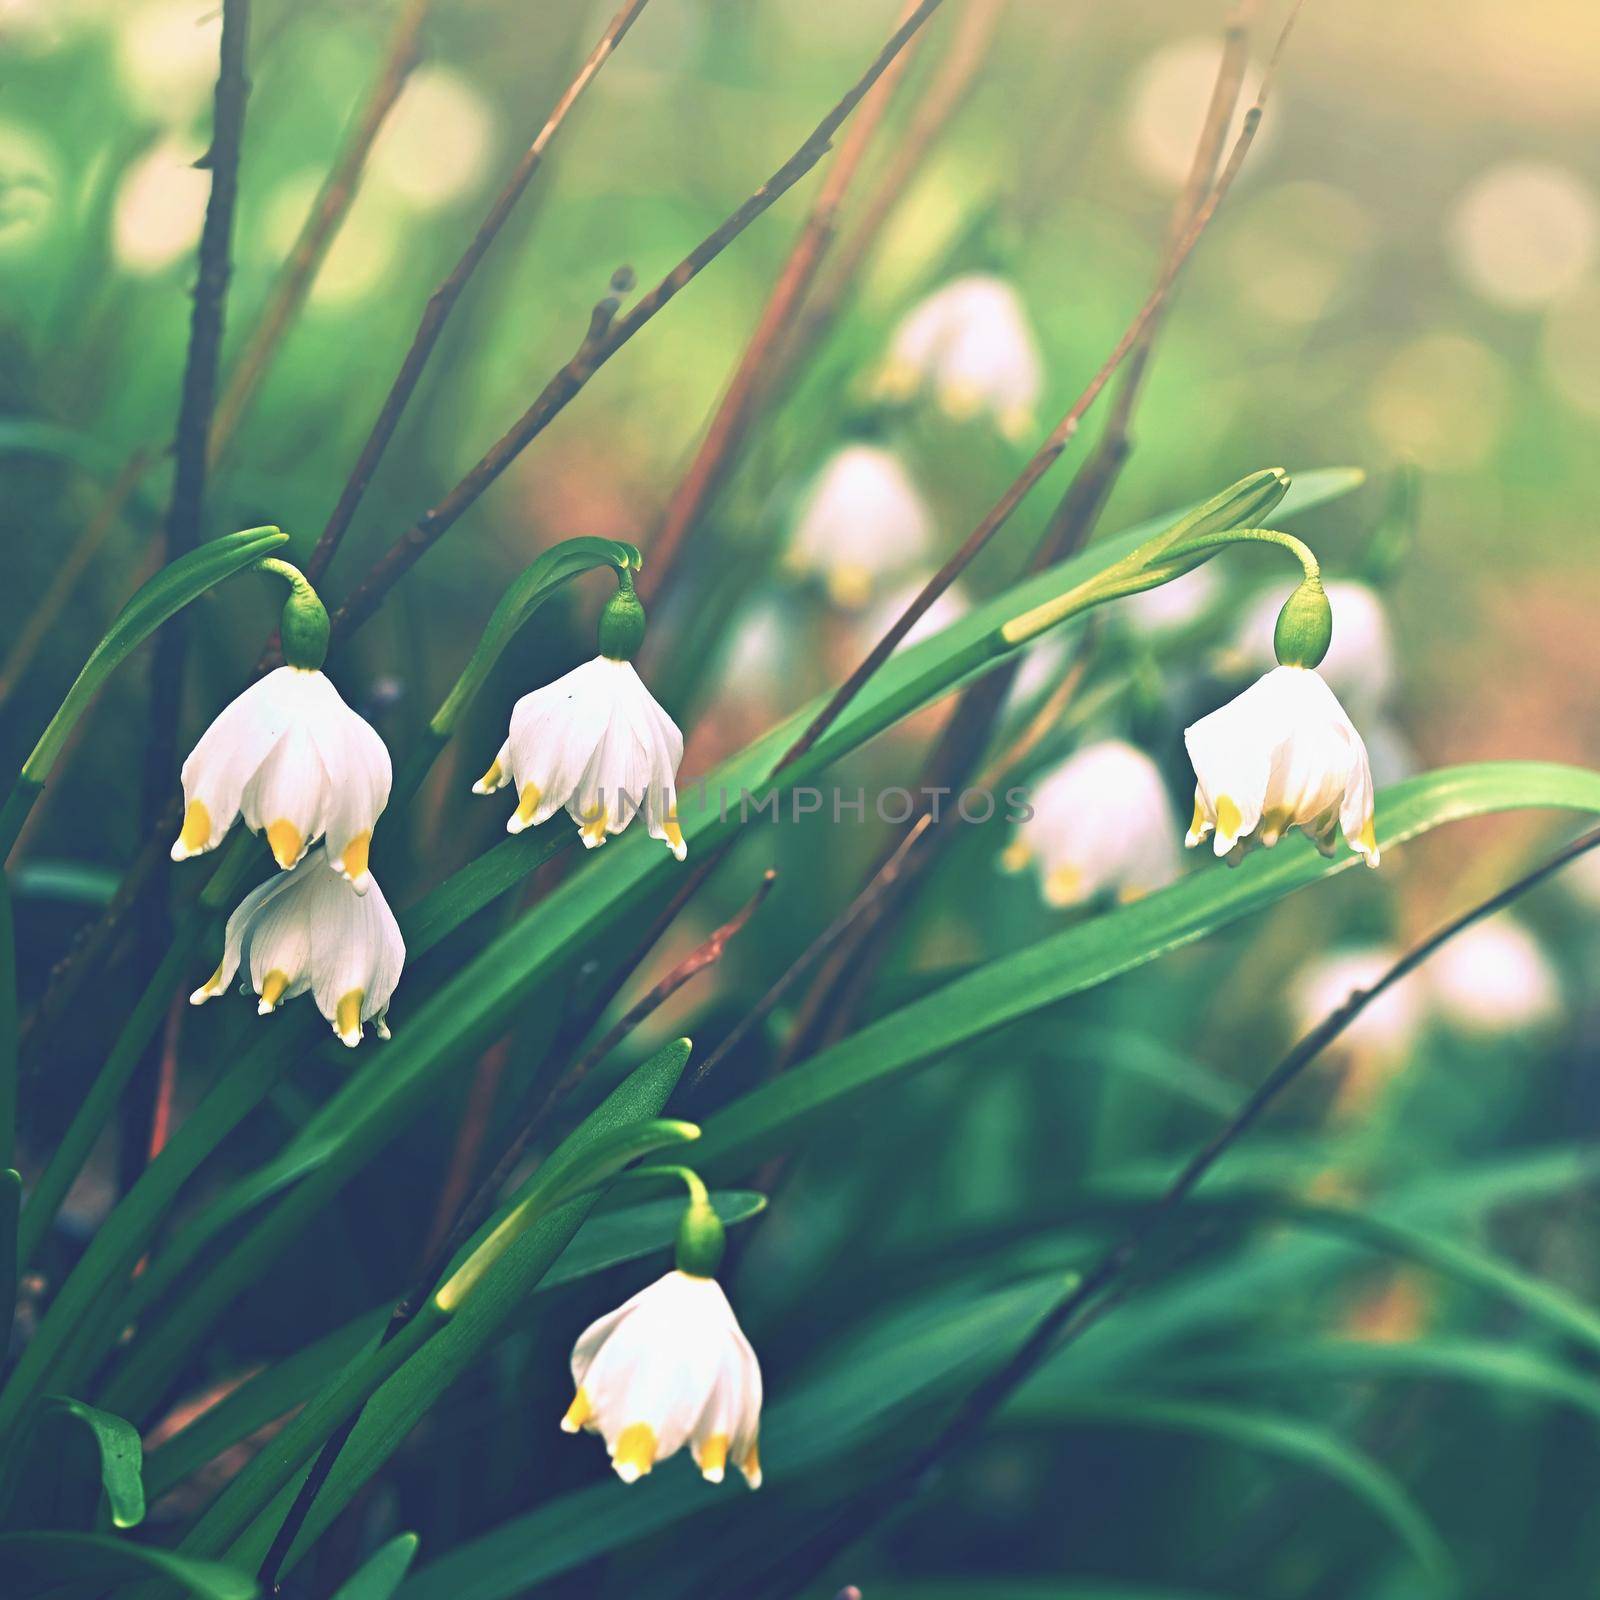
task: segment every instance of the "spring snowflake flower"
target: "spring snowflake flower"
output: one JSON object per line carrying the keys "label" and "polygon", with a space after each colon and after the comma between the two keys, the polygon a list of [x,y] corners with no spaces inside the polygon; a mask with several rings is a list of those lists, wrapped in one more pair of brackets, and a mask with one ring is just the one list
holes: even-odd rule
{"label": "spring snowflake flower", "polygon": [[1445,943],[1424,966],[1436,1010],[1442,1019],[1461,1031],[1484,1035],[1506,1034],[1547,1024],[1560,1012],[1560,988],[1556,973],[1540,945],[1522,924],[1504,915],[1469,927]]}
{"label": "spring snowflake flower", "polygon": [[942,410],[955,421],[991,414],[1003,436],[1016,440],[1030,432],[1042,387],[1042,364],[1035,336],[1016,291],[1002,279],[988,274],[970,274],[951,281],[916,305],[896,327],[877,387],[884,399],[907,400],[929,387]]}
{"label": "spring snowflake flower", "polygon": [[761,1485],[757,1445],[763,1386],[758,1361],[716,1279],[673,1270],[591,1325],[577,1341],[570,1361],[576,1396],[561,1423],[564,1432],[586,1429],[603,1435],[615,1472],[631,1484],[687,1443],[704,1478],[720,1483],[731,1459],[754,1489]]}
{"label": "spring snowflake flower", "polygon": [[687,850],[677,817],[675,779],[684,752],[681,731],[650,694],[630,661],[602,654],[518,701],[512,712],[509,735],[488,771],[473,787],[473,793],[490,794],[514,781],[520,802],[506,826],[513,835],[543,822],[564,806],[578,824],[584,846],[593,849],[624,829],[642,809],[650,837],[663,840],[681,862]]}
{"label": "spring snowflake flower", "polygon": [[1214,852],[1237,862],[1247,841],[1270,847],[1291,827],[1302,826],[1324,854],[1333,854],[1337,830],[1342,826],[1347,844],[1375,868],[1380,856],[1375,838],[1373,785],[1365,744],[1331,690],[1313,668],[1281,666],[1269,672],[1233,700],[1186,729],[1185,740],[1197,778],[1194,812],[1185,843],[1192,848],[1215,831]]}
{"label": "spring snowflake flower", "polygon": [[263,832],[280,868],[293,869],[317,840],[326,837],[330,866],[362,894],[370,884],[368,861],[372,831],[389,798],[392,776],[390,756],[380,735],[346,703],[322,671],[284,665],[250,686],[218,715],[181,768],[186,814],[171,856],[177,862],[215,848],[240,815],[251,832]]}
{"label": "spring snowflake flower", "polygon": [[901,462],[892,452],[874,444],[856,443],[840,448],[820,469],[800,511],[787,558],[790,570],[822,577],[835,604],[854,609],[867,604],[880,579],[898,577],[926,557],[931,541],[932,517]]}
{"label": "spring snowflake flower", "polygon": [[1121,740],[1107,740],[1087,746],[1045,775],[1030,791],[1033,815],[1022,824],[1002,857],[1002,866],[1014,872],[1036,862],[1045,901],[1056,908],[1077,905],[1110,888],[1131,896],[1163,886],[1177,876],[1178,860],[1172,836],[1175,819],[1159,770],[1146,754]]}
{"label": "spring snowflake flower", "polygon": [[189,998],[197,1006],[223,992],[243,964],[250,988],[259,996],[259,1014],[272,1013],[283,1002],[308,991],[345,1046],[356,1047],[368,1022],[381,1039],[390,1037],[384,1018],[404,965],[405,946],[394,916],[377,882],[369,878],[366,893],[361,893],[329,864],[326,851],[318,848],[297,870],[278,874],[247,896],[227,921],[223,959],[211,978]]}

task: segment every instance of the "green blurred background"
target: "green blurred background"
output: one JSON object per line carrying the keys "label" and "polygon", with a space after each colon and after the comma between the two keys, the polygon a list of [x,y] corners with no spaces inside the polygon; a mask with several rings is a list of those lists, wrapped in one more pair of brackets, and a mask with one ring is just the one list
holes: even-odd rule
{"label": "green blurred background", "polygon": [[[1415,6],[1311,2],[1292,41],[1257,147],[1180,288],[1104,529],[1189,502],[1260,466],[1360,465],[1369,485],[1303,524],[1331,575],[1380,576],[1399,660],[1383,713],[1399,770],[1505,755],[1592,762],[1600,737],[1593,634],[1600,411],[1600,25],[1567,0]],[[1202,1431],[1071,1419],[1071,1400],[1132,1389],[1226,1398],[1334,1430],[1386,1464],[1436,1522],[1475,1594],[1572,1596],[1594,1586],[1597,1416],[1511,1388],[1294,1356],[1330,1336],[1551,1346],[1518,1312],[1344,1245],[1264,1229],[1243,1242],[1213,1220],[1182,1248],[1166,1282],[1107,1319],[1040,1395],[859,1561],[922,1594],[934,1580],[1032,1574],[1051,1595],[1096,1578],[1234,1595],[1414,1595],[1415,1572],[1371,1511],[1312,1466]],[[896,317],[982,245],[1021,290],[1046,362],[1046,422],[1073,399],[1145,294],[1216,68],[1221,5],[1012,0],[981,78],[893,217],[841,321],[698,532],[655,662],[656,688],[688,732],[690,778],[852,665],[871,638],[780,569],[797,494],[857,413]],[[894,1151],[848,1127],[810,1156],[754,1237],[738,1282],[773,1382],[852,1319],[859,1283],[903,1288],[1077,1260],[1107,1207],[1204,1137],[1228,1086],[1254,1082],[1292,1033],[1299,970],[1320,951],[1411,936],[1500,883],[1550,822],[1459,827],[1082,1000],[923,1075],[898,1103]],[[209,0],[0,0],[0,761],[18,763],[114,609],[155,561],[200,220],[219,17]],[[464,472],[570,354],[618,265],[652,284],[788,154],[881,44],[896,10],[883,0],[655,0],[581,106],[463,302],[324,588],[332,599]],[[276,521],[310,550],[428,297],[605,21],[604,5],[449,0],[429,19],[426,47],[307,305],[212,480],[208,533]],[[1347,1051],[1240,1164],[1250,1176],[1410,1205],[1588,1300],[1594,1294],[1595,940],[1590,889],[1545,888],[1524,908],[1559,998],[1531,1023],[1484,1031],[1431,1012],[1402,1052]],[[791,244],[814,174],[643,330],[413,573],[336,669],[402,759],[512,575],[560,536],[648,539]],[[258,4],[226,351],[237,351],[383,52],[392,4]],[[572,1312],[514,1345],[369,1497],[362,1530],[409,1525],[437,1555],[596,1466],[544,1448]],[[144,679],[119,674],[62,763],[23,843],[22,976],[32,992],[138,847]],[[315,1259],[269,1275],[193,1374],[196,1385],[288,1349],[390,1291],[431,1214],[458,1106],[364,1183]],[[712,1042],[851,893],[884,837],[862,828],[759,830],[657,955],[686,951],[776,863],[787,909],[756,924],[714,978],[657,1021]],[[583,589],[516,644],[383,865],[392,900],[407,901],[499,837],[501,810],[468,797],[513,698],[585,656],[596,593]],[[1243,681],[1231,646],[1237,611],[1272,565],[1244,553],[1202,624],[1170,635],[1128,630],[1109,659],[1128,675],[1090,724],[1149,747],[1185,811],[1181,727]],[[999,877],[1002,827],[963,836],[881,981],[880,1008],[954,965],[1014,948],[1060,922],[1027,881]],[[920,418],[895,436],[951,550],[1020,467],[1030,447]],[[204,602],[189,682],[184,744],[247,678],[271,612],[245,581]],[[25,1090],[25,1149],[48,1149],[131,990],[117,970]],[[965,582],[988,594],[1024,560],[1054,499],[1051,478]],[[866,751],[848,779],[909,782],[933,716]],[[935,19],[883,139],[891,145],[955,21]],[[316,1061],[275,1107],[292,1123],[337,1067]],[[120,471],[141,450],[152,462],[119,515],[99,517]],[[118,1175],[110,1154],[74,1202],[91,1227]],[[185,1101],[213,1072],[202,1018],[185,1053]],[[376,1216],[393,1241],[387,1260],[349,1245]],[[1412,466],[1417,516],[1395,516],[1394,475]],[[41,638],[28,627],[54,584],[65,603]],[[732,1553],[762,1531],[723,1513]],[[683,1529],[650,1549],[682,1558]],[[728,640],[765,616],[737,658]]]}

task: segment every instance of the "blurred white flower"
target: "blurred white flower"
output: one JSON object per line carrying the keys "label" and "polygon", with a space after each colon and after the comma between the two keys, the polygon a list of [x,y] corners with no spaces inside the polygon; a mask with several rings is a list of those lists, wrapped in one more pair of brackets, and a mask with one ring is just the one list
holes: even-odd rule
{"label": "blurred white flower", "polygon": [[[1291,984],[1296,1029],[1301,1035],[1316,1027],[1358,991],[1371,987],[1398,958],[1399,951],[1385,946],[1362,946],[1336,950],[1315,958],[1303,968]],[[1372,1053],[1393,1064],[1410,1052],[1425,1021],[1428,994],[1421,976],[1411,973],[1370,1002],[1346,1028],[1337,1043],[1343,1048]]]}
{"label": "blurred white flower", "polygon": [[221,35],[221,7],[212,0],[158,0],[153,4],[125,6],[120,15],[117,37],[117,71],[130,98],[141,113],[174,127],[190,123],[210,102],[219,67]]}
{"label": "blurred white flower", "polygon": [[687,1444],[704,1478],[720,1483],[730,1458],[754,1489],[762,1483],[757,1444],[763,1385],[758,1360],[717,1280],[673,1270],[591,1325],[577,1340],[570,1363],[576,1396],[560,1424],[565,1432],[584,1429],[602,1434],[616,1474],[630,1484]]}
{"label": "blurred white flower", "polygon": [[371,1022],[380,1039],[390,1037],[384,1018],[403,969],[406,950],[399,927],[378,884],[369,877],[367,892],[359,893],[327,863],[325,850],[317,849],[295,871],[279,873],[246,897],[227,921],[223,959],[213,976],[189,998],[197,1006],[223,992],[243,962],[249,988],[259,996],[258,1011],[265,1016],[284,1001],[308,992],[343,1043],[352,1048],[360,1043],[364,1024]]}
{"label": "blurred white flower", "polygon": [[[1347,580],[1328,580],[1324,589],[1333,612],[1332,644],[1317,670],[1342,702],[1368,715],[1386,703],[1395,684],[1396,656],[1388,616],[1379,595],[1366,584]],[[1253,672],[1268,671],[1276,660],[1273,644],[1274,627],[1285,596],[1282,586],[1261,591],[1248,605],[1236,631],[1234,647],[1244,669]]]}
{"label": "blurred white flower", "polygon": [[856,443],[841,448],[821,467],[801,507],[785,563],[795,572],[822,577],[835,603],[855,609],[866,604],[882,580],[899,578],[926,556],[932,539],[931,514],[897,456],[876,444]]}
{"label": "blurred white flower", "polygon": [[1560,1011],[1560,990],[1555,970],[1534,937],[1519,923],[1504,913],[1465,929],[1430,957],[1424,969],[1436,1009],[1441,1018],[1463,1032],[1493,1035],[1536,1027],[1551,1021]]}
{"label": "blurred white flower", "polygon": [[[1205,35],[1175,42],[1158,50],[1145,62],[1135,78],[1129,100],[1126,136],[1130,158],[1144,177],[1168,189],[1177,190],[1187,178],[1209,106],[1223,48],[1216,35]],[[1237,136],[1247,108],[1252,105],[1259,90],[1260,73],[1248,65],[1227,140],[1229,148]],[[1258,157],[1276,135],[1276,119],[1268,116],[1258,128],[1255,153]]]}
{"label": "blurred white flower", "polygon": [[1159,770],[1146,754],[1121,740],[1105,740],[1087,746],[1028,786],[1032,817],[1020,824],[1001,861],[1012,872],[1036,864],[1045,901],[1056,908],[1079,904],[1108,889],[1134,896],[1162,887],[1176,876],[1180,867],[1173,837],[1176,820]]}
{"label": "blurred white flower", "polygon": [[1380,859],[1374,833],[1372,781],[1364,742],[1330,689],[1313,669],[1279,666],[1233,700],[1186,729],[1185,740],[1197,777],[1194,812],[1185,844],[1193,848],[1215,830],[1214,852],[1237,862],[1247,841],[1271,848],[1290,827],[1303,827],[1324,854],[1333,854],[1337,832],[1342,825],[1347,844],[1374,868]]}
{"label": "blurred white flower", "polygon": [[882,397],[905,401],[927,388],[948,417],[960,421],[988,413],[1006,438],[1021,439],[1034,427],[1034,414],[1042,388],[1042,364],[1034,332],[1016,291],[1005,281],[989,274],[972,274],[953,280],[921,301],[897,324],[876,388]]}
{"label": "blurred white flower", "polygon": [[346,877],[359,894],[371,883],[367,868],[372,831],[388,800],[392,776],[390,757],[382,738],[360,715],[349,708],[324,672],[284,665],[251,685],[216,716],[184,764],[181,774],[186,806],[181,832],[170,853],[176,862],[215,848],[240,815],[251,832],[263,832],[280,868],[293,869],[316,840],[326,835],[332,869]]}
{"label": "blurred white flower", "polygon": [[1600,246],[1600,212],[1592,186],[1565,167],[1535,162],[1510,161],[1499,163],[1481,174],[1461,197],[1449,224],[1449,237],[1461,275],[1484,299],[1511,309],[1534,309],[1575,289],[1593,268]]}
{"label": "blurred white flower", "polygon": [[577,824],[586,849],[603,845],[609,835],[622,832],[642,808],[650,837],[664,841],[681,862],[687,849],[677,818],[675,781],[684,743],[678,727],[649,693],[631,662],[600,655],[519,700],[513,709],[509,734],[490,769],[473,787],[473,793],[490,794],[514,781],[520,801],[506,828],[513,835],[543,822],[564,806]]}
{"label": "blurred white flower", "polygon": [[[898,648],[908,648],[937,634],[961,619],[970,609],[970,603],[960,585],[954,584],[942,593],[912,627]],[[908,581],[869,611],[860,630],[867,648],[875,644],[901,616],[925,586],[931,573]]]}
{"label": "blurred white flower", "polygon": [[129,165],[117,190],[112,216],[112,249],[117,262],[127,271],[143,275],[157,273],[191,250],[199,239],[210,191],[210,174],[194,165],[202,149],[169,140],[158,145]]}
{"label": "blurred white flower", "polygon": [[413,72],[380,133],[369,158],[370,173],[378,185],[418,211],[431,211],[446,205],[476,187],[486,171],[494,147],[493,116],[483,94],[462,76],[443,67],[424,67]]}
{"label": "blurred white flower", "polygon": [[1207,563],[1176,579],[1126,597],[1116,608],[1122,618],[1150,640],[1157,640],[1183,631],[1199,620],[1216,602],[1223,584],[1212,563]]}

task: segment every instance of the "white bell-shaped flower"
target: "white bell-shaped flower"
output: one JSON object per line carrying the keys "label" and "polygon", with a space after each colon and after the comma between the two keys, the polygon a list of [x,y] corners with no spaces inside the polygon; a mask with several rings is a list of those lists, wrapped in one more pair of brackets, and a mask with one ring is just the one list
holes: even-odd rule
{"label": "white bell-shaped flower", "polygon": [[1540,945],[1521,923],[1502,914],[1468,928],[1445,943],[1423,967],[1439,1017],[1462,1032],[1491,1036],[1547,1025],[1562,1007],[1557,973]]}
{"label": "white bell-shaped flower", "polygon": [[564,806],[579,826],[583,845],[593,849],[624,829],[642,809],[649,835],[665,842],[680,861],[687,851],[677,817],[676,774],[684,752],[681,731],[648,691],[631,662],[602,654],[519,700],[512,711],[509,735],[490,768],[473,787],[473,793],[489,794],[514,782],[519,804],[506,826],[513,835],[543,822]]}
{"label": "white bell-shaped flower", "polygon": [[877,445],[857,442],[839,449],[820,469],[800,509],[786,562],[794,572],[821,577],[836,604],[854,609],[866,605],[883,579],[895,579],[924,560],[931,544],[933,519],[897,455]]}
{"label": "white bell-shaped flower", "polygon": [[[1337,620],[1329,649],[1317,668],[1326,683],[1344,703],[1370,715],[1387,703],[1395,684],[1396,654],[1387,613],[1379,595],[1365,583],[1335,579],[1325,584],[1325,593]],[[1250,671],[1265,671],[1275,662],[1274,634],[1282,600],[1281,589],[1265,589],[1248,605],[1235,636],[1235,651],[1242,664]]]}
{"label": "white bell-shaped flower", "polygon": [[196,1006],[222,993],[243,964],[248,988],[259,996],[259,1013],[269,1014],[285,1001],[308,991],[345,1046],[356,1047],[369,1021],[380,1038],[389,1038],[385,1015],[405,962],[405,945],[395,918],[375,879],[362,894],[329,866],[325,850],[317,849],[297,870],[278,874],[245,897],[226,923],[224,957],[212,977],[189,997]]}
{"label": "white bell-shaped flower", "polygon": [[1193,818],[1185,842],[1192,848],[1215,831],[1214,852],[1237,862],[1247,841],[1271,848],[1289,827],[1303,827],[1324,854],[1332,854],[1340,826],[1350,848],[1375,867],[1380,859],[1374,831],[1374,793],[1368,757],[1363,741],[1331,690],[1313,668],[1277,666],[1236,698],[1186,729],[1185,740],[1197,778]]}
{"label": "white bell-shaped flower", "polygon": [[361,894],[369,885],[368,861],[372,831],[389,798],[392,776],[390,756],[379,733],[347,705],[326,675],[320,671],[284,665],[252,684],[216,717],[181,768],[186,814],[171,856],[177,862],[216,847],[240,815],[251,832],[263,832],[280,868],[293,869],[317,840],[326,837],[330,864]]}
{"label": "white bell-shaped flower", "polygon": [[[891,629],[926,586],[930,572],[898,587],[879,604],[869,609],[860,628],[859,651],[864,655]],[[910,649],[959,622],[972,608],[962,585],[956,583],[944,590],[914,624],[896,650]]]}
{"label": "white bell-shaped flower", "polygon": [[1146,754],[1121,740],[1106,740],[1086,746],[1028,787],[1032,816],[1022,822],[1002,858],[1002,865],[1013,872],[1036,864],[1045,901],[1056,908],[1077,905],[1108,889],[1131,897],[1164,886],[1178,874],[1178,855],[1173,837],[1176,820],[1159,770]]}
{"label": "white bell-shaped flower", "polygon": [[928,388],[941,408],[954,421],[990,414],[1003,435],[1016,440],[1030,432],[1042,388],[1042,364],[1035,335],[1016,290],[1000,277],[977,272],[954,279],[918,303],[897,325],[876,387],[884,398],[905,400]]}
{"label": "white bell-shaped flower", "polygon": [[757,1440],[763,1387],[758,1360],[717,1280],[673,1270],[591,1325],[576,1342],[570,1363],[576,1396],[561,1423],[564,1432],[585,1429],[602,1434],[617,1475],[630,1484],[687,1444],[704,1478],[719,1483],[730,1459],[754,1489],[761,1485]]}

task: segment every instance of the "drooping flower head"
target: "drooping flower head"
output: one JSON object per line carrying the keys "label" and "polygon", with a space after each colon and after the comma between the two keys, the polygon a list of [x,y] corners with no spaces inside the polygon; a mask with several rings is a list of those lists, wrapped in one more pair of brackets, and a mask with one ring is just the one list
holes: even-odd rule
{"label": "drooping flower head", "polygon": [[1237,861],[1247,841],[1271,848],[1290,827],[1301,826],[1325,854],[1332,854],[1340,827],[1349,846],[1375,868],[1380,857],[1374,831],[1374,793],[1365,744],[1332,692],[1313,667],[1281,666],[1273,669],[1233,700],[1186,729],[1185,740],[1197,778],[1193,818],[1185,842],[1192,848],[1214,832],[1214,853]]}
{"label": "drooping flower head", "polygon": [[680,1270],[670,1272],[591,1325],[576,1342],[570,1363],[576,1395],[561,1424],[565,1432],[585,1430],[602,1434],[616,1474],[630,1484],[687,1444],[703,1478],[720,1483],[731,1460],[754,1489],[762,1483],[757,1444],[763,1385],[758,1360],[717,1280]]}
{"label": "drooping flower head", "polygon": [[326,838],[331,866],[361,893],[367,888],[370,835],[389,798],[393,772],[388,751],[378,732],[348,706],[320,668],[327,646],[329,619],[305,578],[289,564],[269,558],[259,565],[290,580],[293,592],[283,611],[282,635],[287,663],[243,691],[208,727],[181,769],[186,812],[171,858],[178,862],[216,847],[240,815],[251,832],[264,832],[279,867],[292,870],[319,839]]}
{"label": "drooping flower head", "polygon": [[1160,772],[1145,753],[1120,740],[1105,740],[1087,746],[1028,786],[1032,815],[1020,824],[1001,861],[1012,872],[1036,864],[1045,901],[1056,908],[1079,904],[1108,889],[1132,896],[1162,887],[1177,875],[1178,859],[1172,835],[1175,820]]}
{"label": "drooping flower head", "polygon": [[248,989],[259,996],[259,1012],[264,1015],[307,991],[344,1045],[356,1047],[368,1022],[382,1039],[389,1037],[384,1018],[403,969],[406,948],[397,923],[378,884],[369,877],[363,893],[329,865],[326,850],[318,848],[295,871],[279,873],[246,896],[227,922],[223,959],[210,979],[189,997],[196,1006],[222,993],[243,965]]}
{"label": "drooping flower head", "polygon": [[643,614],[627,574],[601,620],[599,655],[515,703],[508,735],[491,767],[473,786],[473,793],[490,794],[514,782],[519,802],[506,827],[513,835],[543,822],[564,806],[578,825],[584,846],[593,849],[624,829],[641,810],[650,836],[664,841],[680,861],[686,857],[686,844],[677,818],[676,775],[683,753],[682,733],[645,687],[630,659],[643,638]]}
{"label": "drooping flower head", "polygon": [[1035,336],[1016,291],[1002,278],[977,272],[954,279],[918,303],[897,326],[876,388],[885,399],[906,400],[929,388],[941,409],[955,421],[988,414],[1007,438],[1020,438],[1030,430],[1042,387],[1042,365]]}
{"label": "drooping flower head", "polygon": [[932,517],[898,457],[879,445],[855,442],[840,449],[821,467],[800,511],[786,560],[792,571],[822,577],[835,604],[853,609],[866,605],[883,581],[900,578],[924,558],[931,543]]}

